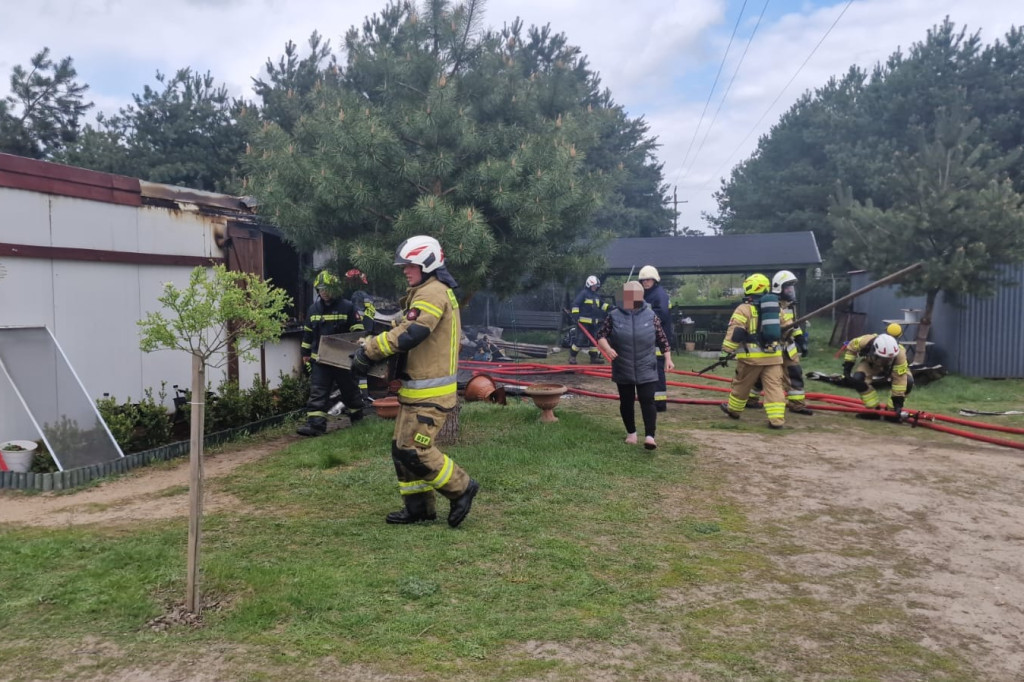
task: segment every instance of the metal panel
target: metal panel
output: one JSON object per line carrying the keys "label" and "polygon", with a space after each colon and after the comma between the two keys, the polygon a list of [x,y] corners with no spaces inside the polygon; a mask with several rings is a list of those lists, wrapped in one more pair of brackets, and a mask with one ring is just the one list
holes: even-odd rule
{"label": "metal panel", "polygon": [[54,335],[61,344],[90,395],[97,397],[107,392],[122,399],[129,397],[141,398],[141,369],[139,361],[139,337],[136,322],[140,319],[139,266],[122,264],[100,264],[71,261],[58,261],[53,264],[54,294],[52,304],[55,316]]}
{"label": "metal panel", "polygon": [[0,187],[0,242],[49,246],[50,241],[49,195]]}
{"label": "metal panel", "polygon": [[51,198],[50,228],[53,246],[120,251],[138,251],[138,216],[136,208],[75,198],[56,196]]}
{"label": "metal panel", "polygon": [[165,253],[222,258],[223,254],[214,241],[213,232],[218,226],[222,229],[227,219],[197,213],[160,207],[145,206],[137,209],[138,221],[138,250],[147,253]]}
{"label": "metal panel", "polygon": [[995,297],[986,299],[971,297],[965,299],[966,307],[961,316],[958,345],[962,350],[958,371],[968,376],[996,378],[1024,378],[1024,354],[1020,353],[1019,342],[1024,336],[1024,264],[1004,269],[1008,278],[1019,284],[1002,288]]}

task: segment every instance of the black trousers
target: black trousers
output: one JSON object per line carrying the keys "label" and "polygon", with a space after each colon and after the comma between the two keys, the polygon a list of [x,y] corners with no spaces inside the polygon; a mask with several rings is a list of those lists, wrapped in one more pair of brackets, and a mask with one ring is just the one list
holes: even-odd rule
{"label": "black trousers", "polygon": [[358,412],[363,408],[363,402],[357,382],[349,370],[320,363],[314,362],[312,366],[310,394],[307,404],[307,423],[318,428],[326,428],[328,403],[334,387],[337,386],[341,394],[341,398],[346,408],[349,413]]}
{"label": "black trousers", "polygon": [[657,413],[654,397],[657,385],[657,381],[643,384],[617,384],[619,396],[620,414],[627,433],[636,433],[635,409],[634,404],[637,398],[640,403],[640,408],[646,436],[655,437]]}

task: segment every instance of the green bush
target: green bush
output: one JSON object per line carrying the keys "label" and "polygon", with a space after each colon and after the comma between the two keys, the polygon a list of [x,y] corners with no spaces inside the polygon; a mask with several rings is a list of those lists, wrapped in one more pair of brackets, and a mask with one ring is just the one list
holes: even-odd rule
{"label": "green bush", "polygon": [[273,391],[276,397],[276,413],[279,414],[291,412],[300,409],[306,405],[308,398],[310,386],[309,378],[303,373],[295,373],[287,375],[282,372],[279,375],[279,386]]}
{"label": "green bush", "polygon": [[218,387],[215,397],[207,400],[206,409],[205,432],[210,433],[240,426],[249,422],[250,408],[248,397],[240,388],[237,382],[225,379]]}
{"label": "green bush", "polygon": [[257,421],[268,418],[277,414],[274,394],[267,384],[262,381],[259,376],[254,377],[252,387],[245,393],[249,404],[249,421]]}
{"label": "green bush", "polygon": [[139,403],[132,402],[130,396],[125,403],[119,403],[115,397],[108,394],[96,401],[99,412],[115,440],[123,452],[128,453],[150,449],[169,442],[172,428],[171,418],[163,403],[166,397],[166,383],[162,381],[158,401],[151,388],[145,390],[143,398]]}

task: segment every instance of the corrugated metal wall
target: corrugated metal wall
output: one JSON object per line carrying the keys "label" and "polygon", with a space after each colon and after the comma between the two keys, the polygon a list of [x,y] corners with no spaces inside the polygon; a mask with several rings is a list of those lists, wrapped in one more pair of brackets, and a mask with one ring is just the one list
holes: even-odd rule
{"label": "corrugated metal wall", "polygon": [[[1004,269],[1007,277],[1019,285],[1004,287],[992,298],[982,299],[971,296],[963,298],[961,305],[940,295],[933,312],[934,323],[929,338],[935,345],[935,359],[951,371],[965,376],[989,378],[1024,378],[1024,354],[1019,351],[1019,342],[1024,336],[1024,264]],[[898,287],[881,287],[859,297],[854,302],[854,311],[866,313],[868,330],[881,330],[884,326],[883,319],[901,319],[904,308],[924,309],[925,297],[901,297],[897,295]],[[855,290],[873,281],[871,273],[858,273],[851,276],[851,289]]]}

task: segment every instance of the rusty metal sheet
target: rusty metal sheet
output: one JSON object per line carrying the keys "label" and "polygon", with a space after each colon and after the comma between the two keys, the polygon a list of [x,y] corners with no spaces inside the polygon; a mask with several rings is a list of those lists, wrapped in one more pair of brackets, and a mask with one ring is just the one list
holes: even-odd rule
{"label": "rusty metal sheet", "polygon": [[[356,331],[350,333],[321,336],[318,349],[318,361],[328,365],[347,369],[351,368],[351,356],[358,347],[358,339],[365,335]],[[372,366],[367,375],[386,380],[388,371],[387,363],[383,362]]]}

